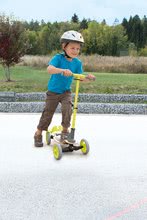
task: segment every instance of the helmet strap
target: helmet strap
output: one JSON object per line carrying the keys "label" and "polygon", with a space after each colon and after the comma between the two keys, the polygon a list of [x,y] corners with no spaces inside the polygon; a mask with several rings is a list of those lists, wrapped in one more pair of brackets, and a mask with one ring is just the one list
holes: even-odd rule
{"label": "helmet strap", "polygon": [[62,47],[64,54],[64,56],[71,59],[73,58],[71,57],[66,53],[65,49],[69,43],[70,42],[65,42],[65,44],[63,48]]}
{"label": "helmet strap", "polygon": [[71,57],[67,54],[65,50],[63,50],[64,52],[64,56],[71,59],[73,58]]}
{"label": "helmet strap", "polygon": [[70,42],[66,42],[66,45],[65,43],[63,50],[65,58],[66,57],[72,59],[72,57],[71,57],[66,53],[65,49],[69,43]]}

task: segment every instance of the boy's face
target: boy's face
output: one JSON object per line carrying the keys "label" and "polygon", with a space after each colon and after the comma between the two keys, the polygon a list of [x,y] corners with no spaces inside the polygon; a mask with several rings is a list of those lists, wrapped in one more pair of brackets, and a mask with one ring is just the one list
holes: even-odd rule
{"label": "boy's face", "polygon": [[80,43],[74,42],[70,42],[66,45],[68,46],[63,45],[63,48],[70,57],[73,58],[77,57],[79,55],[80,49],[81,48]]}

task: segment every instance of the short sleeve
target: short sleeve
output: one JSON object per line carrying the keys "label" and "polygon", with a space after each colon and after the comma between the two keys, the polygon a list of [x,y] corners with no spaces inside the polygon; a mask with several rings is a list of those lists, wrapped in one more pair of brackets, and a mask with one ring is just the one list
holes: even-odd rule
{"label": "short sleeve", "polygon": [[55,55],[48,63],[48,65],[53,65],[51,66],[59,67],[59,64],[60,60],[58,55]]}

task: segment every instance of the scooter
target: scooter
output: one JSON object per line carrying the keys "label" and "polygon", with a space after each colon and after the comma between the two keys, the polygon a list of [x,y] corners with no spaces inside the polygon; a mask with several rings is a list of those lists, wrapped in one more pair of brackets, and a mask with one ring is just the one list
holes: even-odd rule
{"label": "scooter", "polygon": [[80,80],[85,78],[85,75],[81,74],[73,74],[73,76],[76,81],[76,86],[74,102],[73,108],[72,119],[71,127],[70,132],[66,140],[62,143],[60,141],[61,134],[62,130],[62,126],[53,126],[50,130],[46,131],[46,142],[48,146],[49,144],[50,146],[52,138],[54,140],[53,149],[53,154],[55,159],[57,160],[61,159],[63,152],[71,152],[79,150],[81,150],[84,155],[88,154],[89,150],[89,144],[87,140],[85,139],[81,139],[80,143],[77,143],[74,138],[75,134],[75,129],[76,117],[78,106],[78,96],[79,92]]}

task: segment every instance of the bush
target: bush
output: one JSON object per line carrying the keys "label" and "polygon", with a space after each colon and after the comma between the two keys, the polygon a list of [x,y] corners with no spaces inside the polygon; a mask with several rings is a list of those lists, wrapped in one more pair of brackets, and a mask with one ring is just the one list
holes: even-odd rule
{"label": "bush", "polygon": [[143,56],[147,57],[147,45],[146,47],[140,50],[139,55],[139,56]]}

